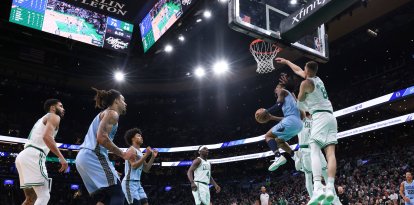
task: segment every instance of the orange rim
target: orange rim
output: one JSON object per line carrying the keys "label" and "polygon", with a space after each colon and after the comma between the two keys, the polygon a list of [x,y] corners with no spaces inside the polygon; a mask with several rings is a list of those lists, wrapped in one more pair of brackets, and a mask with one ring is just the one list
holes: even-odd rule
{"label": "orange rim", "polygon": [[265,42],[261,39],[255,39],[257,40],[253,40],[250,45],[250,50],[256,54],[260,54],[267,55],[277,53],[281,51],[283,49],[281,48],[275,43],[271,44],[273,45],[271,46],[275,48],[275,50],[271,52],[261,52],[254,50],[253,46],[258,43]]}

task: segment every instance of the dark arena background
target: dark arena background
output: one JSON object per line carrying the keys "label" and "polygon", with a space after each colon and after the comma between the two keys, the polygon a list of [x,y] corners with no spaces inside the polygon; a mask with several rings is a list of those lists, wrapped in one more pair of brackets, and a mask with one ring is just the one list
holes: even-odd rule
{"label": "dark arena background", "polygon": [[[291,84],[290,89],[297,97],[302,79],[287,66],[274,62],[272,72],[261,74],[255,72],[258,65],[250,50],[252,41],[259,38],[281,46],[278,56],[287,59],[303,68],[308,61],[314,60],[319,63],[318,76],[324,81],[338,124],[336,152],[337,170],[335,180],[335,187],[343,204],[364,205],[406,204],[399,188],[408,173],[414,170],[414,0],[355,0],[339,9],[327,4],[329,16],[299,26],[316,28],[322,24],[326,35],[320,35],[320,31],[297,31],[308,35],[299,41],[319,53],[314,54],[292,44],[282,36],[272,39],[262,33],[252,34],[251,27],[236,28],[229,21],[232,1],[261,3],[270,1],[248,0],[154,0],[149,1],[103,0],[3,0],[0,9],[0,205],[21,205],[25,199],[24,192],[20,189],[19,174],[15,164],[16,157],[22,151],[33,126],[44,115],[43,106],[46,99],[53,98],[60,99],[65,109],[55,141],[69,165],[68,169],[61,173],[59,160],[51,151],[46,158],[46,170],[53,181],[48,205],[72,205],[97,204],[90,196],[77,170],[75,160],[92,120],[101,111],[95,107],[93,87],[106,90],[115,89],[121,92],[127,105],[126,114],[119,117],[119,126],[113,142],[121,148],[128,148],[123,136],[127,130],[136,127],[142,130],[143,148],[150,146],[159,152],[149,173],[142,173],[141,182],[151,205],[189,205],[195,203],[187,173],[193,160],[199,156],[197,151],[202,144],[208,147],[212,175],[221,188],[220,194],[210,185],[211,205],[261,205],[261,187],[265,186],[270,205],[306,205],[311,198],[306,190],[304,173],[296,170],[292,159],[272,173],[267,169],[274,157],[263,137],[277,122],[261,124],[255,121],[255,111],[260,108],[268,108],[276,103],[274,90],[282,73],[286,73]],[[289,15],[312,3],[312,0],[279,0],[277,5]],[[125,160],[109,152],[109,158],[122,180],[125,176]],[[240,22],[259,25],[258,20],[244,13]],[[297,136],[287,142],[295,149],[299,147]],[[309,11],[309,15],[323,15],[321,7],[319,11]],[[325,1],[333,4],[342,0]],[[279,110],[275,116],[284,116]]]}

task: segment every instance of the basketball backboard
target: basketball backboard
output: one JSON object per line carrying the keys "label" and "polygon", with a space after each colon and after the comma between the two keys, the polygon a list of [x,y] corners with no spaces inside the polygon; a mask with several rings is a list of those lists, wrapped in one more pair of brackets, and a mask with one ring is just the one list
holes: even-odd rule
{"label": "basketball backboard", "polygon": [[300,0],[295,1],[289,0],[229,0],[229,26],[235,30],[246,34],[255,38],[259,38],[271,42],[275,42],[294,49],[301,52],[304,55],[320,62],[326,62],[329,60],[328,43],[325,28],[323,24],[318,27],[312,32],[305,35],[298,41],[294,43],[289,43],[281,38],[280,29],[281,21],[293,13],[301,8]]}

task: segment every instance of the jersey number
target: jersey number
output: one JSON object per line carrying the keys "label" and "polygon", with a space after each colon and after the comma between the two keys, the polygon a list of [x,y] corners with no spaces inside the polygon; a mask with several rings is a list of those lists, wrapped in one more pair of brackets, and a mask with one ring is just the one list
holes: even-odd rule
{"label": "jersey number", "polygon": [[327,99],[328,97],[326,90],[324,86],[321,86],[320,89],[323,95],[324,99]]}
{"label": "jersey number", "polygon": [[414,194],[414,190],[407,190],[408,194]]}
{"label": "jersey number", "polygon": [[209,179],[210,177],[210,173],[208,171],[207,174],[206,174]]}

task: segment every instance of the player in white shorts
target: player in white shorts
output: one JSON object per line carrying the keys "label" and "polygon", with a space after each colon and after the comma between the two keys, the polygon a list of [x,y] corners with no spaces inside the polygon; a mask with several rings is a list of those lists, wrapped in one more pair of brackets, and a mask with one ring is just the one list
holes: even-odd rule
{"label": "player in white shorts", "polygon": [[61,102],[56,99],[47,99],[44,104],[44,109],[47,113],[36,122],[29,135],[28,140],[24,146],[24,150],[20,152],[16,158],[15,164],[19,174],[20,188],[25,192],[25,200],[22,205],[47,205],[50,198],[51,180],[48,176],[45,164],[47,154],[51,151],[58,157],[61,165],[59,172],[63,172],[67,169],[68,165],[60,151],[57,147],[54,139],[58,131],[61,118],[63,117],[65,111]]}
{"label": "player in white shorts", "polygon": [[[309,145],[310,136],[312,120],[310,114],[307,112],[303,120],[303,126],[304,124],[302,131],[298,135],[299,146],[299,150],[297,154],[296,153],[294,158],[295,162],[295,166],[296,170],[301,171],[305,173],[305,177],[306,183],[305,181],[307,191],[310,197],[314,196],[313,195],[312,169],[310,152]],[[322,168],[322,176],[326,182],[328,178],[327,173],[327,163],[321,151],[320,152],[320,156]],[[335,193],[335,198],[332,204],[337,205],[342,205]],[[325,205],[329,205],[332,203],[324,201],[320,204]]]}
{"label": "player in white shorts", "polygon": [[[276,62],[287,65],[298,75],[306,79],[301,82],[298,98],[298,108],[302,110],[307,110],[312,116],[312,126],[311,130],[310,143],[313,179],[314,183],[314,189],[313,196],[307,205],[315,205],[324,200],[331,203],[334,199],[334,181],[336,173],[336,167],[335,146],[337,143],[337,123],[336,119],[333,115],[333,108],[331,103],[329,100],[324,84],[320,78],[316,76],[318,69],[318,64],[313,61],[306,62],[304,71],[298,66],[287,60],[282,58],[276,58]],[[319,156],[320,149],[324,149],[328,163],[328,178],[325,191],[321,182],[322,176],[322,169],[320,155]]]}
{"label": "player in white shorts", "polygon": [[207,161],[207,157],[209,152],[207,146],[201,146],[198,151],[200,156],[194,160],[192,164],[187,173],[188,178],[191,184],[192,191],[195,201],[195,205],[210,205],[210,196],[209,185],[210,183],[215,187],[216,193],[219,193],[221,189],[219,185],[215,181],[211,175],[211,164]]}

